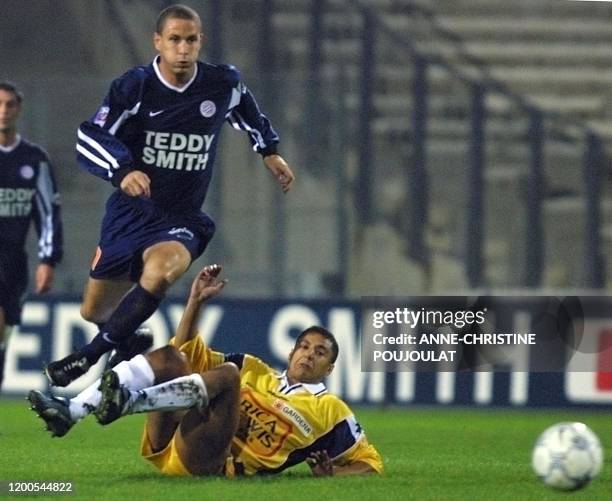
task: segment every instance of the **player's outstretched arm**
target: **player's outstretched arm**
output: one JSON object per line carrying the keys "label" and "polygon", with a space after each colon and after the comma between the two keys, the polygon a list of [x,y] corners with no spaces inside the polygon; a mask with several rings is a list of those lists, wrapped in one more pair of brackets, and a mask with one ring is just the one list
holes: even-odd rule
{"label": "player's outstretched arm", "polygon": [[218,276],[222,270],[222,265],[213,264],[206,266],[198,273],[193,282],[185,309],[175,335],[175,340],[176,346],[180,346],[190,340],[195,336],[200,312],[203,304],[209,299],[218,295],[228,281],[225,279],[219,281]]}
{"label": "player's outstretched arm", "polygon": [[268,155],[263,158],[264,163],[277,180],[281,187],[284,193],[288,192],[295,179],[295,175],[293,174],[292,170],[285,160],[279,154],[271,154],[273,155]]}
{"label": "player's outstretched arm", "polygon": [[377,473],[376,470],[366,463],[361,461],[357,461],[341,466],[334,466],[326,450],[311,453],[310,457],[306,459],[307,464],[310,466],[313,476],[343,476],[369,474]]}

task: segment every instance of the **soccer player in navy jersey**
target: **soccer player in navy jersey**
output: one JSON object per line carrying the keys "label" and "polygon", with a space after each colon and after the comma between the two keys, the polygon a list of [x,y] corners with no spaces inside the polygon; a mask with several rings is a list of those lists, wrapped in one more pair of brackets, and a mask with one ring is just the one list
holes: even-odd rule
{"label": "soccer player in navy jersey", "polygon": [[117,188],[107,202],[98,249],[92,263],[81,309],[82,317],[100,325],[100,331],[92,342],[61,360],[49,364],[45,371],[52,385],[65,386],[82,375],[105,353],[113,349],[122,350],[134,337],[133,332],[154,313],[169,288],[203,252],[214,233],[214,223],[201,209],[211,179],[212,169],[221,128],[227,119],[234,128],[246,131],[256,152],[262,155],[264,164],[276,178],[285,193],[289,190],[294,180],[292,170],[277,152],[279,138],[234,67],[200,62],[198,57],[202,44],[201,22],[197,12],[183,5],[173,5],[160,12],[154,35],[154,44],[158,54],[152,64],[133,68],[113,82],[104,102],[93,118],[81,124],[78,133],[78,162],[93,174],[109,181]]}
{"label": "soccer player in navy jersey", "polygon": [[22,107],[22,95],[14,84],[4,81],[0,85],[0,389],[3,381],[5,353],[11,329],[20,323],[23,303],[28,277],[27,258],[25,244],[29,228],[33,220],[39,236],[39,264],[36,271],[35,293],[44,293],[51,288],[54,276],[54,267],[62,258],[62,228],[60,214],[59,197],[49,158],[42,148],[23,139],[17,132],[17,121]]}

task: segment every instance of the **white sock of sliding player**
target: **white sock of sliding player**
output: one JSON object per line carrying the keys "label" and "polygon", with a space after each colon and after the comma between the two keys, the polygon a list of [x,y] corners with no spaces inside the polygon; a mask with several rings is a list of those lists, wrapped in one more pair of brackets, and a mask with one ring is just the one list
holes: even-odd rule
{"label": "white sock of sliding player", "polygon": [[130,399],[124,410],[123,414],[129,414],[153,411],[166,411],[183,409],[187,409],[196,406],[200,408],[205,408],[209,402],[208,393],[204,382],[200,374],[195,373],[190,375],[181,377],[147,388],[136,391],[131,391]]}
{"label": "white sock of sliding player", "polygon": [[[155,375],[147,359],[142,355],[138,355],[128,361],[123,361],[113,368],[119,377],[120,382],[129,390],[134,391],[154,385]],[[76,421],[83,418],[94,411],[101,399],[101,394],[98,388],[100,384],[99,378],[95,382],[71,399],[69,408],[72,419]]]}

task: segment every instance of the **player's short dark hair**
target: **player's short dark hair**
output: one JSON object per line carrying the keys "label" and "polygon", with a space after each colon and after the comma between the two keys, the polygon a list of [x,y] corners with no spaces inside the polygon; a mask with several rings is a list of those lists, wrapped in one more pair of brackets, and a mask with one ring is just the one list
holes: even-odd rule
{"label": "player's short dark hair", "polygon": [[296,348],[304,336],[310,333],[317,333],[321,335],[330,341],[332,346],[332,354],[331,363],[335,363],[338,356],[339,351],[339,347],[336,339],[334,335],[328,330],[323,327],[314,325],[307,328],[300,333],[296,340],[295,344]]}
{"label": "player's short dark hair", "polygon": [[190,7],[182,4],[173,4],[161,11],[156,22],[156,33],[161,34],[165,26],[167,20],[171,18],[175,18],[194,21],[201,27],[202,25],[200,17],[196,11]]}
{"label": "player's short dark hair", "polygon": [[16,85],[9,81],[5,80],[4,81],[0,81],[0,90],[13,93],[15,96],[20,105],[23,99],[23,95],[22,92],[18,89]]}

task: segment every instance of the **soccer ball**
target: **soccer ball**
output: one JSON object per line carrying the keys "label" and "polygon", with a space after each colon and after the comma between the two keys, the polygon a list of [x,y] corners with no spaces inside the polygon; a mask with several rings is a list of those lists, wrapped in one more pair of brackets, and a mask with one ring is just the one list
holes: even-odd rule
{"label": "soccer ball", "polygon": [[554,488],[564,490],[574,490],[582,488],[598,475],[602,467],[603,459],[603,451],[598,437],[585,424],[577,422],[557,423],[546,429],[539,437],[534,447],[532,455],[532,466],[537,476],[547,485]]}

